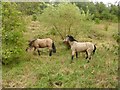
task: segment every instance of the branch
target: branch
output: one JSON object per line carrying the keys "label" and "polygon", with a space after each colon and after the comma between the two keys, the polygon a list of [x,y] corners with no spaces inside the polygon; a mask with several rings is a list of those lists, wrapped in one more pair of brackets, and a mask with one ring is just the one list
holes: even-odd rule
{"label": "branch", "polygon": [[70,28],[67,30],[69,30],[68,34],[70,35],[72,23],[71,23],[68,28]]}
{"label": "branch", "polygon": [[61,37],[63,39],[64,39],[63,35],[61,33],[58,29],[56,25],[55,24],[53,25],[55,30],[57,30],[57,31]]}

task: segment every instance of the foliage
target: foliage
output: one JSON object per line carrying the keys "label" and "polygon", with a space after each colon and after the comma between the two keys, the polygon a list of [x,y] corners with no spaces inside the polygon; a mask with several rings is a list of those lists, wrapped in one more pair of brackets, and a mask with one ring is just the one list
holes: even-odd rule
{"label": "foliage", "polygon": [[32,15],[32,20],[35,21],[37,20],[37,15],[35,14]]}
{"label": "foliage", "polygon": [[42,10],[47,7],[47,4],[42,2],[19,2],[15,4],[19,5],[17,7],[18,10],[22,12],[22,13],[26,15],[30,15],[35,14],[42,13]]}
{"label": "foliage", "polygon": [[97,24],[101,23],[100,22],[99,18],[95,18],[95,23]]}
{"label": "foliage", "polygon": [[44,22],[48,24],[48,26],[52,26],[52,28],[56,31],[58,32],[62,39],[68,34],[71,34],[75,35],[74,30],[78,28],[77,27],[81,26],[79,25],[83,23],[83,21],[91,19],[88,17],[92,15],[88,13],[90,12],[89,11],[86,13],[85,14],[83,10],[79,10],[79,9],[75,4],[67,3],[60,3],[62,4],[58,4],[54,6],[53,5],[49,5],[46,9],[45,8],[42,14],[41,16],[40,14],[40,18],[39,20]]}
{"label": "foliage", "polygon": [[2,44],[3,42],[2,49],[2,61],[5,65],[6,64],[10,62],[15,58],[20,56],[21,53],[22,55],[22,47],[23,41],[24,41],[22,37],[22,33],[25,29],[23,19],[21,15],[21,12],[16,9],[17,5],[18,4],[14,3],[6,2],[7,3],[2,3],[3,6],[2,11],[2,19],[3,17],[2,22]]}
{"label": "foliage", "polygon": [[118,8],[119,6],[111,4],[107,5],[109,6],[106,5],[102,2],[98,3],[97,1],[97,3],[89,2],[77,2],[76,4],[79,8],[80,10],[82,8],[86,13],[87,11],[87,7],[92,15],[93,13],[94,15],[93,19],[94,21],[96,17],[97,18],[101,20],[109,20],[115,22],[119,21],[118,20],[117,18],[119,14],[118,15],[119,11],[118,12],[119,9]]}
{"label": "foliage", "polygon": [[113,38],[119,43],[120,43],[120,33],[116,34],[113,34]]}
{"label": "foliage", "polygon": [[[118,24],[110,22],[110,26],[108,21],[102,22],[105,18],[100,16],[103,15],[101,14],[95,10],[93,2],[91,7],[93,10],[88,6],[88,10],[85,5],[85,10],[81,8],[80,9],[74,4],[63,4],[52,5],[48,4],[47,8],[42,10],[43,14],[40,14],[40,22],[36,21],[32,21],[31,15],[38,15],[35,13],[30,13],[25,14],[24,12],[20,10],[19,5],[15,3],[5,3],[4,1],[2,11],[3,16],[2,39],[3,43],[2,46],[3,47],[2,54],[3,62],[9,65],[3,65],[2,69],[2,86],[5,88],[17,88],[21,87],[25,88],[29,87],[30,88],[114,88],[118,87],[118,72],[117,74],[118,68],[118,56],[119,54],[117,50],[120,49],[119,45],[120,41],[120,34],[117,34]],[[87,63],[85,57],[85,53],[80,53],[78,59],[74,58],[74,62],[70,65],[71,55],[71,51],[65,48],[65,46],[62,42],[60,37],[59,37],[57,31],[64,35],[65,33],[65,29],[67,35],[70,30],[70,34],[73,34],[78,41],[89,41],[94,43],[97,47],[96,52],[89,63]],[[41,56],[33,55],[34,52],[24,53],[23,49],[28,45],[24,42],[24,38],[26,42],[29,38],[44,38],[49,37],[54,40],[57,51],[52,57],[49,58],[47,48],[41,50]],[[99,24],[92,25],[93,20],[98,19]],[[73,23],[70,29],[69,28],[68,28],[73,19]],[[47,23],[47,27],[44,27],[44,22]],[[25,25],[28,27],[24,33]],[[24,22],[25,19],[28,22],[27,25]],[[111,14],[110,17],[112,16],[116,17],[116,15]],[[108,15],[103,10],[102,13]],[[54,24],[58,27],[56,29],[53,24]],[[15,62],[15,63],[10,64],[11,61]],[[21,63],[16,63],[18,60]],[[114,41],[117,40],[118,44]],[[22,8],[22,3],[20,7]],[[44,18],[42,15],[45,15]],[[93,14],[96,12],[94,16]],[[23,6],[23,7],[28,8],[24,6]],[[88,34],[90,37],[89,39]],[[52,12],[55,11],[55,13]],[[38,21],[38,16],[37,19]]]}

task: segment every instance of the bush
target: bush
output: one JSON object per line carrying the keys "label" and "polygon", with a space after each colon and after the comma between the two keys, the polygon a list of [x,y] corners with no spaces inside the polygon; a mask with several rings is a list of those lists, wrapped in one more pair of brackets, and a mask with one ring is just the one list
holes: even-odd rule
{"label": "bush", "polygon": [[113,34],[113,38],[119,43],[120,43],[120,35],[118,34]]}
{"label": "bush", "polygon": [[[72,27],[77,25],[77,23],[79,23],[81,21],[80,18],[83,19],[79,11],[79,8],[74,5],[70,3],[62,3],[55,6],[55,7],[51,5],[44,9],[42,15],[40,15],[40,20],[46,23],[47,24],[49,25],[47,26],[53,26],[51,27],[55,29],[53,30],[57,31],[63,40],[65,38],[63,37],[67,36],[65,35],[69,33],[70,34],[72,30],[71,29]],[[56,33],[51,33],[54,34]],[[69,12],[70,11],[72,12]]]}
{"label": "bush", "polygon": [[37,20],[37,16],[38,15],[34,14],[32,16],[32,21],[36,21]]}
{"label": "bush", "polygon": [[2,18],[3,16],[2,23],[2,28],[3,26],[2,31],[2,63],[7,64],[8,64],[13,61],[16,61],[14,60],[21,58],[19,57],[23,57],[22,44],[23,46],[24,40],[22,37],[23,37],[23,33],[22,33],[25,29],[25,24],[20,12],[15,8],[17,8],[17,4],[15,3],[5,2],[3,3],[2,14],[3,15]]}
{"label": "bush", "polygon": [[95,23],[97,24],[101,23],[100,22],[99,18],[95,18]]}

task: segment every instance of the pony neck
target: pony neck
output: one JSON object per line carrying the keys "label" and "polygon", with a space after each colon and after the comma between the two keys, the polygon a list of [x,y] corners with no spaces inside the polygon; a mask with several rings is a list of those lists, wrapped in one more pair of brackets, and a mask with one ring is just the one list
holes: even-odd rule
{"label": "pony neck", "polygon": [[75,41],[68,41],[71,47],[73,44],[75,44],[73,43],[77,41]]}

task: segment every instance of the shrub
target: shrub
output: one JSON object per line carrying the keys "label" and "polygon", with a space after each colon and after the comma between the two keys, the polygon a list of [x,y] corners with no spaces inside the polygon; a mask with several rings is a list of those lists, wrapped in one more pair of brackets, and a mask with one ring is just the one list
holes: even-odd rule
{"label": "shrub", "polygon": [[34,14],[32,16],[32,21],[36,21],[37,20],[37,16],[38,15]]}
{"label": "shrub", "polygon": [[95,23],[97,24],[101,23],[100,22],[99,18],[95,18]]}
{"label": "shrub", "polygon": [[120,37],[119,33],[117,34],[113,34],[113,38],[119,43],[120,43]]}
{"label": "shrub", "polygon": [[3,15],[2,18],[3,16],[2,23],[2,28],[3,26],[2,31],[2,63],[7,64],[20,58],[21,57],[23,57],[22,44],[23,46],[24,40],[22,37],[23,33],[22,33],[25,29],[25,24],[23,18],[21,16],[21,12],[20,12],[16,9],[17,5],[16,3],[5,2],[3,3],[2,14]]}
{"label": "shrub", "polygon": [[[47,26],[52,26],[54,29],[55,30],[57,31],[63,40],[65,35],[66,37],[66,34],[71,34],[72,31],[71,28],[78,25],[78,23],[81,23],[81,20],[86,18],[84,17],[85,16],[81,14],[78,7],[76,5],[69,3],[63,3],[59,4],[56,6],[55,7],[51,5],[44,9],[42,15],[41,14],[39,20],[45,22],[47,24],[49,25]],[[70,11],[72,12],[69,12]]]}

